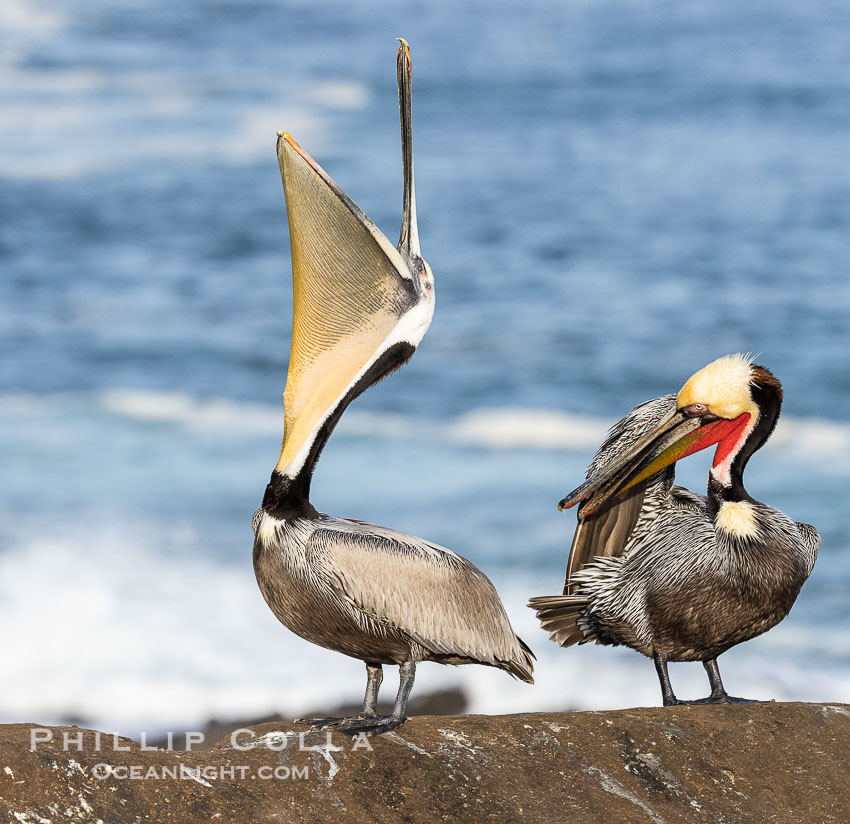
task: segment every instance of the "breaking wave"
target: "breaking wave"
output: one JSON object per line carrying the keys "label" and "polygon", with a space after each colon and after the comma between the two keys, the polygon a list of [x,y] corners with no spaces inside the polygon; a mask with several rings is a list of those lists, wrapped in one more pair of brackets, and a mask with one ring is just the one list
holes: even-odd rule
{"label": "breaking wave", "polygon": [[[338,431],[351,437],[414,439],[439,438],[448,442],[489,449],[533,449],[563,451],[582,451],[597,448],[614,420],[544,409],[513,407],[488,407],[475,409],[447,421],[432,421],[396,414],[350,409],[341,421]],[[171,424],[193,430],[279,433],[282,426],[282,409],[259,404],[243,403],[225,399],[199,399],[186,394],[135,390],[112,390],[99,396],[98,403],[107,412],[136,420]],[[802,457],[821,459],[850,454],[850,424],[815,418],[783,417],[766,447]]]}

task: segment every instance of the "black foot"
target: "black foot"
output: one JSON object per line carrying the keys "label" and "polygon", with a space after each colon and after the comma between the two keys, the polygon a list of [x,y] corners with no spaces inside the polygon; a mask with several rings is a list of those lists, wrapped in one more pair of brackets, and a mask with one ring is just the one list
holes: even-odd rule
{"label": "black foot", "polygon": [[333,730],[352,736],[363,733],[368,737],[382,734],[393,730],[402,725],[407,719],[403,717],[386,716],[366,717],[361,717],[342,719],[342,723],[333,726]]}
{"label": "black foot", "polygon": [[352,717],[336,718],[332,717],[326,718],[303,718],[295,720],[323,730],[330,730],[353,736],[363,732],[369,737],[391,731],[403,724],[408,719],[391,716],[371,716],[361,715]]}
{"label": "black foot", "polygon": [[743,704],[760,703],[760,701],[755,699],[748,699],[724,695],[712,695],[706,698],[680,703],[697,704]]}

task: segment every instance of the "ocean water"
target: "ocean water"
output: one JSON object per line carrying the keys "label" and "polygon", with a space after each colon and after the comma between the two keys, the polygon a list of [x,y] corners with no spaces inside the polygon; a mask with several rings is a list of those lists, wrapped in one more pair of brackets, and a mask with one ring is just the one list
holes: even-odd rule
{"label": "ocean water", "polygon": [[[751,494],[821,529],[819,562],[785,623],[720,659],[727,686],[735,695],[850,702],[850,277],[850,53],[845,49],[850,10],[844,3],[594,0],[472,3],[215,2],[5,0],[0,10],[0,568],[0,720],[53,722],[72,719],[123,732],[189,727],[210,718],[296,712],[358,699],[365,683],[362,664],[305,643],[279,625],[263,603],[252,574],[250,520],[278,454],[291,316],[288,238],[275,150],[275,131],[288,129],[392,239],[399,228],[401,188],[394,64],[396,35],[410,40],[414,63],[414,126],[421,241],[438,285],[436,319],[410,365],[360,398],[345,415],[317,467],[313,499],[319,508],[420,534],[466,554],[495,580],[515,627],[539,656],[533,688],[484,667],[420,667],[416,692],[460,685],[480,712],[622,707],[660,703],[651,662],[628,650],[588,647],[559,650],[537,627],[527,596],[559,592],[575,517],[558,513],[554,503],[577,484],[607,427],[636,403],[677,389],[694,370],[727,351],[757,352],[786,385],[785,413],[775,436],[746,470]],[[681,696],[702,696],[708,687],[699,665],[676,665],[671,674]],[[682,462],[679,481],[702,491],[710,458],[705,453]]]}

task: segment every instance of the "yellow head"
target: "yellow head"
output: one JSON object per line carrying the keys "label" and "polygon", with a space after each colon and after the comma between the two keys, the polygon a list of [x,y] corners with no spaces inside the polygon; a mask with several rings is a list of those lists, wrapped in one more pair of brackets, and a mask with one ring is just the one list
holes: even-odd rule
{"label": "yellow head", "polygon": [[706,407],[710,413],[724,419],[731,420],[747,412],[756,418],[759,410],[753,400],[750,388],[754,380],[753,365],[754,358],[749,355],[734,354],[724,356],[712,362],[691,376],[682,388],[677,397],[677,407],[681,410],[696,404]]}

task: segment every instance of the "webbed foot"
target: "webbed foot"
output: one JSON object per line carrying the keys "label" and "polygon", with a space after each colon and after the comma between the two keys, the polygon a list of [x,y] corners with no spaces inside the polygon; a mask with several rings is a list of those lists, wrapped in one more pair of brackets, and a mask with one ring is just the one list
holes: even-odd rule
{"label": "webbed foot", "polygon": [[761,703],[761,701],[754,699],[747,699],[724,694],[722,695],[711,695],[705,698],[680,703],[697,704],[742,704]]}
{"label": "webbed foot", "polygon": [[394,730],[403,724],[408,719],[390,715],[367,717],[361,716],[344,719],[340,719],[339,723],[333,725],[332,730],[348,735],[353,736],[363,733],[369,737],[379,735]]}
{"label": "webbed foot", "polygon": [[304,723],[322,730],[330,730],[353,736],[363,732],[368,736],[378,735],[395,729],[408,720],[404,717],[386,716],[377,716],[362,714],[357,716],[339,718],[335,717],[319,718],[299,718],[294,721]]}

